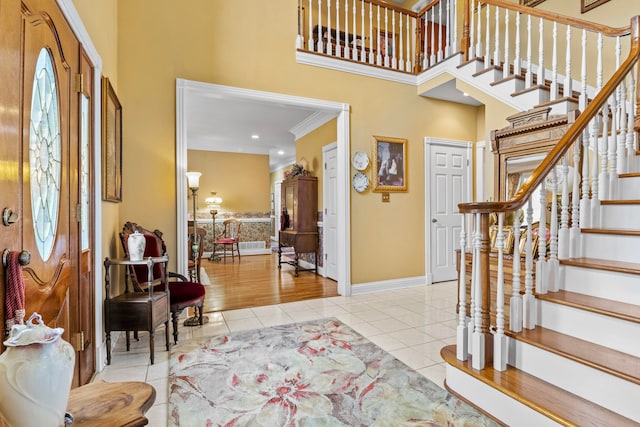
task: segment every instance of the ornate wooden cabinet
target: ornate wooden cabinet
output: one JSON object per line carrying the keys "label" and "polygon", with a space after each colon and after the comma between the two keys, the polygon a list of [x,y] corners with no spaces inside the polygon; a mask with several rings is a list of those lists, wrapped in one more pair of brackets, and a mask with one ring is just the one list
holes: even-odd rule
{"label": "ornate wooden cabinet", "polygon": [[[309,176],[296,176],[281,182],[281,194],[282,218],[279,236],[278,267],[283,263],[294,265],[296,277],[299,271],[313,271],[317,273],[317,264],[319,237],[317,226],[317,200],[318,196],[317,185],[317,178]],[[301,269],[299,265],[299,258],[302,253],[314,253],[315,269]],[[291,262],[282,259],[282,247],[294,247],[294,258]]]}

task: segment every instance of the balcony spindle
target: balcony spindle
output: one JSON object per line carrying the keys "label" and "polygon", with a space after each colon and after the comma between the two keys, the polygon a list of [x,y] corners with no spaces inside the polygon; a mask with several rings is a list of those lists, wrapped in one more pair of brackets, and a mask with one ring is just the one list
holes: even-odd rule
{"label": "balcony spindle", "polygon": [[586,109],[588,101],[587,86],[587,33],[584,28],[582,32],[581,43],[581,91],[579,99],[579,107],[580,111],[584,111]]}
{"label": "balcony spindle", "polygon": [[438,5],[438,27],[437,50],[437,60],[438,62],[442,61],[444,52],[442,47],[443,45],[444,34],[444,30],[442,18],[442,9],[443,1],[440,1]]}
{"label": "balcony spindle", "polygon": [[[494,66],[498,67],[501,63],[500,40],[500,8],[496,6],[495,9],[495,28],[494,33],[495,31],[494,51],[493,60]],[[504,71],[503,69],[503,76],[508,74],[508,70]],[[509,64],[505,61],[507,69],[508,69]],[[505,15],[508,15],[508,12],[505,8]]]}
{"label": "balcony spindle", "polygon": [[317,52],[322,53],[324,52],[323,36],[322,31],[322,0],[318,0],[318,31]]}
{"label": "balcony spindle", "polygon": [[391,56],[391,65],[390,63],[391,68],[396,69],[398,68],[397,59],[397,49],[395,36],[396,32],[396,14],[393,10],[391,13],[392,20],[391,41],[391,46],[392,48],[389,56]]}
{"label": "balcony spindle", "polygon": [[458,360],[465,361],[468,359],[468,332],[466,315],[467,311],[466,265],[466,215],[462,213],[461,218],[460,247],[460,259],[459,263],[460,267],[459,274],[459,295],[458,318],[458,323],[456,337],[456,352]]}
{"label": "balcony spindle", "polygon": [[526,212],[527,228],[527,232],[525,248],[526,257],[525,260],[525,294],[523,298],[523,327],[527,329],[531,329],[535,328],[536,322],[536,301],[533,292],[533,262],[532,231],[533,209],[532,198],[529,198]]}
{"label": "balcony spindle", "polygon": [[511,76],[510,51],[510,33],[509,28],[510,14],[508,9],[505,9],[505,26],[504,49],[504,60],[503,73],[503,77]]}
{"label": "balcony spindle", "polygon": [[521,75],[521,47],[520,49],[521,42],[520,35],[521,31],[520,28],[521,16],[520,12],[516,12],[516,27],[515,42],[514,65],[514,73],[517,77]]}
{"label": "balcony spindle", "polygon": [[[374,52],[378,50],[374,50],[373,27],[373,14],[372,3],[369,3],[369,64],[374,64]],[[378,19],[378,29],[379,27],[379,17]],[[378,39],[379,37],[379,30],[378,32]],[[379,11],[379,5],[378,7],[378,13]]]}
{"label": "balcony spindle", "polygon": [[496,330],[494,338],[493,361],[493,366],[495,370],[502,371],[506,370],[507,362],[507,338],[504,333],[505,316],[504,315],[504,245],[505,247],[503,230],[504,212],[498,213],[498,230],[496,238],[496,246],[498,250],[497,262],[496,305]]}
{"label": "balcony spindle", "polygon": [[407,57],[406,61],[405,70],[409,72],[412,70],[412,60],[411,62],[412,54],[412,50],[411,33],[410,16],[406,14],[406,37],[407,53]]}
{"label": "balcony spindle", "polygon": [[329,55],[333,55],[333,45],[331,31],[332,26],[331,11],[331,0],[327,0],[327,39],[326,54]]}
{"label": "balcony spindle", "polygon": [[[353,0],[352,7],[352,15],[353,33],[353,37],[351,49],[351,60],[358,60],[358,47],[359,49],[358,43],[357,34],[364,34],[364,26],[363,24],[360,33],[358,33],[356,24],[357,22],[356,18],[357,14],[356,0]],[[362,44],[360,47],[360,51],[362,54]]]}
{"label": "balcony spindle", "polygon": [[315,52],[315,46],[312,29],[313,23],[313,17],[312,0],[309,0],[309,5],[308,9],[309,13],[308,28],[308,50],[313,52],[314,50]]}
{"label": "balcony spindle", "polygon": [[436,61],[436,56],[435,51],[436,47],[435,34],[435,8],[431,8],[431,19],[430,23],[431,23],[430,27],[431,31],[430,46],[429,45],[430,50],[429,65],[431,66],[435,65]]}
{"label": "balcony spindle", "polygon": [[521,285],[521,279],[520,275],[521,267],[521,254],[519,242],[520,242],[520,211],[516,211],[514,215],[514,222],[513,226],[514,236],[514,245],[512,267],[512,294],[510,300],[510,322],[509,329],[514,332],[520,332],[522,329],[522,298],[520,293]]}
{"label": "balcony spindle", "polygon": [[482,18],[480,1],[478,0],[477,15],[476,39],[477,43],[476,48],[476,57],[480,57],[483,51],[482,38]]}
{"label": "balcony spindle", "polygon": [[475,40],[476,40],[475,31],[475,0],[471,0],[470,9],[470,20],[469,43],[469,48],[468,59],[470,60],[476,57]]}
{"label": "balcony spindle", "polygon": [[491,32],[490,19],[490,4],[485,4],[486,10],[485,33],[485,42],[484,63],[484,67],[489,68],[491,64],[490,53],[490,36]]}
{"label": "balcony spindle", "polygon": [[541,18],[539,18],[538,41],[538,55],[537,78],[537,85],[545,85],[545,77],[544,42],[544,20]]}
{"label": "balcony spindle", "polygon": [[553,22],[552,38],[553,42],[552,49],[552,64],[551,77],[550,96],[550,100],[554,100],[558,99],[558,94],[559,90],[558,85],[558,66],[557,31],[557,22]]}
{"label": "balcony spindle", "polygon": [[525,87],[528,88],[532,86],[532,70],[533,66],[532,61],[532,41],[531,32],[532,28],[531,15],[527,15],[527,53],[526,51],[527,57],[527,70],[525,76]]}
{"label": "balcony spindle", "polygon": [[376,41],[377,39],[377,45],[376,49],[377,53],[376,58],[376,65],[380,66],[383,65],[382,55],[381,50],[382,45],[381,41],[380,20],[381,16],[380,11],[380,7],[381,6],[377,5],[377,36]]}
{"label": "balcony spindle", "polygon": [[[404,65],[405,67],[404,60],[404,39],[403,22],[404,22],[402,13],[400,13],[399,18],[399,32],[400,36],[399,45],[399,58],[398,62],[397,67],[400,71],[404,71]],[[409,71],[411,70],[406,70]]]}
{"label": "balcony spindle", "polygon": [[298,31],[296,41],[296,49],[302,49],[304,46],[304,40],[302,16],[303,4],[303,0],[299,0],[298,5]]}
{"label": "balcony spindle", "polygon": [[573,85],[571,65],[571,26],[567,24],[566,28],[565,65],[565,77],[563,85],[563,97],[567,98],[572,96],[573,88],[572,90]]}

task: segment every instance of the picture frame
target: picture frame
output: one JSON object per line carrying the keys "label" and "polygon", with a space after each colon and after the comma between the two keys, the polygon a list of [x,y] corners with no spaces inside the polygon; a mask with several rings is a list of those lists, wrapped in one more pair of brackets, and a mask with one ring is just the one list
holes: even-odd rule
{"label": "picture frame", "polygon": [[609,1],[610,0],[580,0],[581,9],[581,13],[585,13]]}
{"label": "picture frame", "polygon": [[386,193],[389,192],[408,192],[407,171],[408,160],[407,151],[408,139],[378,136],[372,136],[373,151],[373,164],[375,168],[375,175],[373,181],[373,191]]}
{"label": "picture frame", "polygon": [[108,78],[103,76],[102,79],[102,128],[102,186],[103,200],[117,203],[122,201],[122,107],[118,98]]}
{"label": "picture frame", "polygon": [[546,0],[519,0],[519,4],[525,6],[530,7],[534,7],[541,3],[545,1]]}
{"label": "picture frame", "polygon": [[[510,226],[503,226],[504,246],[503,250],[503,254],[511,254],[513,250],[514,238],[513,228]],[[498,252],[498,248],[495,246],[496,244],[498,229],[498,225],[494,225],[490,227],[490,247],[492,252]]]}
{"label": "picture frame", "polygon": [[[521,257],[526,257],[525,248],[526,248],[527,232],[526,228],[521,231],[519,246],[519,252]],[[538,248],[538,238],[537,229],[532,230],[532,255],[534,258],[537,256]]]}

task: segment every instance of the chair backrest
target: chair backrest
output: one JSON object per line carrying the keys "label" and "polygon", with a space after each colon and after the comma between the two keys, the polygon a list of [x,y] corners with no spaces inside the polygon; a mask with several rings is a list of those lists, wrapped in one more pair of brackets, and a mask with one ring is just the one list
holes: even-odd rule
{"label": "chair backrest", "polygon": [[241,227],[242,223],[240,220],[233,218],[225,220],[223,223],[224,227],[223,235],[222,236],[226,238],[231,238],[239,240],[240,239]]}
{"label": "chair backrest", "polygon": [[[158,230],[150,231],[132,222],[126,222],[120,235],[120,239],[126,257],[129,257],[127,241],[129,236],[136,231],[142,233],[145,237],[145,243],[144,258],[163,256],[166,252],[166,246],[162,237],[163,233]],[[132,284],[135,291],[142,291],[146,287],[148,278],[148,270],[146,265],[136,265],[134,266],[129,266],[129,277],[131,277]],[[163,279],[164,271],[160,263],[153,266],[152,278],[154,283]]]}
{"label": "chair backrest", "polygon": [[[194,261],[199,261],[202,257],[204,249],[205,242],[206,236],[206,229],[196,226],[196,233],[198,237],[197,241],[198,245],[198,258]],[[193,221],[188,221],[188,247],[189,259],[193,260],[192,244],[193,232]]]}

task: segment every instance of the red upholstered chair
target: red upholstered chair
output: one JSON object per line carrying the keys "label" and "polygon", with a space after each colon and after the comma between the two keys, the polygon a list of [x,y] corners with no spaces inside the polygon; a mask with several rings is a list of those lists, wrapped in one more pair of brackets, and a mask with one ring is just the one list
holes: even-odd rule
{"label": "red upholstered chair", "polygon": [[[169,288],[170,308],[172,316],[174,343],[178,342],[178,320],[182,310],[188,307],[194,307],[194,317],[184,322],[186,326],[203,325],[207,319],[203,314],[203,305],[205,294],[205,287],[200,283],[190,281],[182,275],[176,273],[168,272],[169,279],[168,284]],[[144,234],[146,243],[144,257],[154,257],[164,255],[166,251],[166,246],[162,237],[162,232],[158,230],[152,232],[132,222],[126,222],[120,235],[125,254],[128,258],[128,249],[127,242],[128,236],[136,231]],[[142,291],[147,286],[148,268],[144,265],[128,266],[126,279],[128,287],[130,282],[135,291]],[[164,291],[164,286],[161,282],[164,272],[160,265],[155,265],[153,274],[154,291]]]}
{"label": "red upholstered chair", "polygon": [[234,258],[236,251],[240,262],[239,240],[242,222],[240,220],[231,218],[233,219],[228,219],[223,222],[224,228],[220,235],[217,236],[215,240],[214,251],[220,246],[222,249],[224,261],[226,264],[226,259],[227,253],[231,252],[232,262],[236,261]]}

